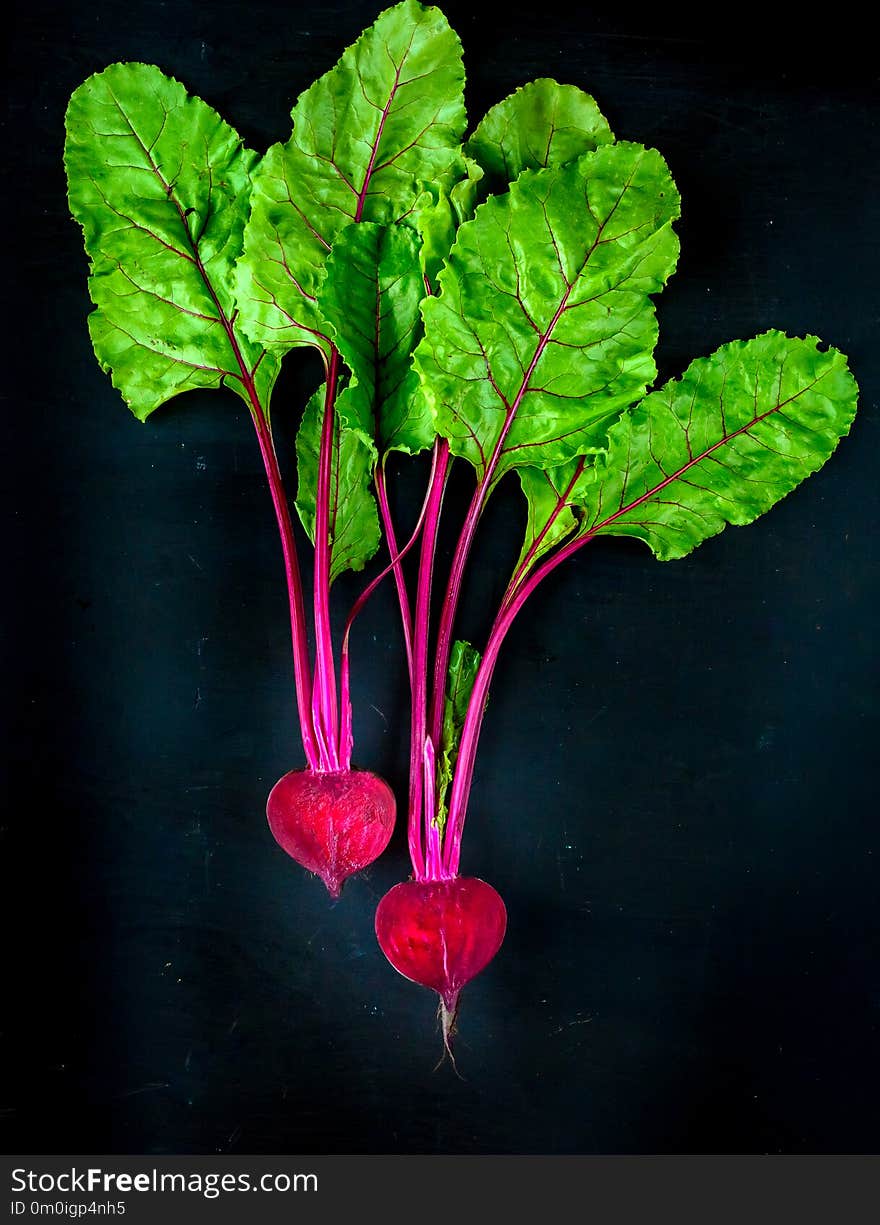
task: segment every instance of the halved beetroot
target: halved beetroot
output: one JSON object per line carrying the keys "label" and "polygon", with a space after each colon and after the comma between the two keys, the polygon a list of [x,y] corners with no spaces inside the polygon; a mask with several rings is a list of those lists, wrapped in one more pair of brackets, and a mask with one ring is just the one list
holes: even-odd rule
{"label": "halved beetroot", "polygon": [[267,815],[270,828],[279,845],[301,865],[321,877],[332,896],[337,898],[347,877],[372,863],[387,846],[394,826],[396,807],[394,795],[384,780],[366,771],[321,772],[302,770],[288,773],[277,782],[268,798]]}
{"label": "halved beetroot", "polygon": [[448,1047],[455,1023],[460,990],[487,966],[498,951],[505,935],[507,915],[503,900],[494,888],[479,878],[456,877],[451,879],[434,881],[407,881],[395,886],[380,900],[375,919],[375,930],[380,947],[394,968],[411,980],[439,992],[444,1041]]}

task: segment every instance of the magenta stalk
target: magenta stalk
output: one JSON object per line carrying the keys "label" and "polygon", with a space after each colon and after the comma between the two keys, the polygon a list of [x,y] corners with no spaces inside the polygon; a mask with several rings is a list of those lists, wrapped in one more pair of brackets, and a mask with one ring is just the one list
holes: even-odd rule
{"label": "magenta stalk", "polygon": [[[419,538],[428,508],[438,461],[438,446],[435,445],[429,485],[417,522],[411,536],[402,549],[397,549],[396,537],[389,514],[388,523],[388,539],[395,551],[390,562],[367,586],[360,594],[352,607],[344,628],[340,657],[340,755],[343,760],[343,768],[349,768],[352,742],[352,706],[350,696],[350,635],[355,621],[374,592],[390,572],[401,573],[401,562]],[[405,587],[397,586],[403,622],[411,627],[410,609]],[[412,683],[412,660],[410,652],[410,680]]]}
{"label": "magenta stalk", "polygon": [[435,743],[439,743],[442,727],[447,672],[449,663],[455,619],[461,592],[461,587],[467,560],[485,500],[487,486],[485,476],[477,486],[472,499],[456,546],[443,603],[437,635],[430,714],[428,720],[430,733]]}
{"label": "magenta stalk", "polygon": [[[392,560],[391,567],[393,571],[400,609],[409,677],[412,684],[413,657],[412,650],[412,617],[401,562],[402,557],[409,548],[409,543],[403,551],[399,550],[388,498],[384,464],[384,459],[377,465],[374,475],[374,480],[381,520],[388,550]],[[433,467],[429,487],[433,479]],[[383,570],[382,578],[388,572]],[[436,467],[436,447],[434,464]]]}
{"label": "magenta stalk", "polygon": [[[319,755],[311,714],[312,686],[301,579],[289,510],[272,438],[268,415],[264,410],[256,389],[255,375],[260,359],[251,370],[244,359],[234,328],[236,312],[230,319],[223,308],[203,263],[196,244],[191,240],[194,262],[217,311],[240,372],[240,378],[248,397],[280,534],[289,602],[297,708],[304,752],[310,765],[315,769]],[[189,230],[184,213],[178,203],[177,207],[187,235]]]}
{"label": "magenta stalk", "polygon": [[332,345],[328,362],[316,494],[314,590],[315,670],[312,704],[313,721],[319,744],[320,770],[337,772],[340,768],[337,693],[329,604],[331,551],[330,534],[330,506],[333,451],[336,433],[335,403],[339,361],[339,353]]}
{"label": "magenta stalk", "polygon": [[297,708],[304,752],[311,769],[319,768],[320,758],[311,720],[312,687],[301,579],[289,510],[270,430],[255,398],[255,405],[252,415],[278,524],[288,593]]}
{"label": "magenta stalk", "polygon": [[423,527],[415,607],[411,696],[411,739],[408,840],[416,880],[422,880],[426,869],[425,852],[421,835],[423,804],[423,758],[426,736],[431,582],[440,516],[449,466],[449,447],[445,439],[439,438]]}

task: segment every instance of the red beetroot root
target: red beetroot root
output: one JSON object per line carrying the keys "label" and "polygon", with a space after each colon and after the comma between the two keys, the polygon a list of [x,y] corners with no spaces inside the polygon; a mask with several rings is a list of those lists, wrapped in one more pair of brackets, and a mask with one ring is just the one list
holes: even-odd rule
{"label": "red beetroot root", "polygon": [[271,791],[267,805],[267,817],[272,832],[279,845],[301,865],[321,878],[334,898],[339,896],[343,882],[351,875],[373,862],[387,846],[394,826],[396,805],[392,791],[382,779],[370,772],[357,770],[323,773],[304,769],[288,773],[279,780]]}
{"label": "red beetroot root", "polygon": [[507,915],[503,900],[494,888],[479,878],[457,877],[438,881],[408,881],[397,885],[381,899],[375,916],[375,930],[380,947],[394,968],[411,980],[436,991],[440,994],[444,1042],[448,1048],[455,1023],[460,990],[487,966],[498,951],[505,935]]}

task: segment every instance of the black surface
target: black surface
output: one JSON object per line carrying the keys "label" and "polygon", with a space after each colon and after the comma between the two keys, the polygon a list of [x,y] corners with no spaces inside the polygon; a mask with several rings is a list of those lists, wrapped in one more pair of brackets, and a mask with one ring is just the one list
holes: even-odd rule
{"label": "black surface", "polygon": [[[510,908],[504,950],[464,996],[457,1077],[440,1067],[432,996],[393,974],[373,941],[372,912],[383,891],[408,873],[402,828],[385,857],[335,904],[273,844],[262,813],[269,785],[298,763],[279,551],[251,424],[232,394],[192,393],[139,426],[101,373],[88,346],[85,256],[64,200],[61,121],[69,92],[92,71],[121,58],[156,62],[218,108],[258,149],[287,134],[289,105],[375,15],[375,5],[114,0],[66,6],[35,0],[17,7],[6,74],[9,228],[3,478],[11,496],[4,546],[9,787],[3,822],[7,946],[0,1148],[14,1152],[865,1152],[878,1148],[878,821],[875,802],[878,386],[878,132],[873,40],[839,8],[805,25],[711,12],[698,20],[560,3],[506,4],[504,21],[456,1],[445,9],[465,41],[472,116],[533,75],[555,75],[594,91],[618,135],[660,147],[684,197],[680,270],[659,304],[663,376],[726,340],[774,326],[818,334],[848,353],[863,390],[859,420],[826,468],[754,526],[727,531],[682,562],[661,565],[636,542],[598,543],[544,586],[509,638],[485,726],[462,865],[496,884]],[[356,639],[357,757],[405,792],[405,690],[393,593],[387,586],[367,610]],[[511,487],[488,515],[464,625],[475,634],[516,547],[520,507]],[[316,367],[296,354],[288,360],[278,431],[288,441]],[[418,504],[413,472],[394,489],[403,518]],[[470,489],[460,473],[450,519]],[[359,587],[341,581],[338,612]]]}

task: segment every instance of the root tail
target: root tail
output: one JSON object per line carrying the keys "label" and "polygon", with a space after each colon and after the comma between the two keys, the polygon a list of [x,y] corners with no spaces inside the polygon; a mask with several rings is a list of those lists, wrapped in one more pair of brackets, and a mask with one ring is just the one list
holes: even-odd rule
{"label": "root tail", "polygon": [[343,882],[334,876],[328,874],[321,877],[329,894],[334,901],[340,899]]}
{"label": "root tail", "polygon": [[438,1008],[438,1017],[440,1021],[444,1049],[440,1059],[435,1066],[435,1071],[440,1068],[448,1058],[457,1077],[464,1079],[459,1072],[455,1060],[452,1043],[456,1032],[459,1008],[459,995],[456,991],[451,997],[447,998],[441,996]]}

